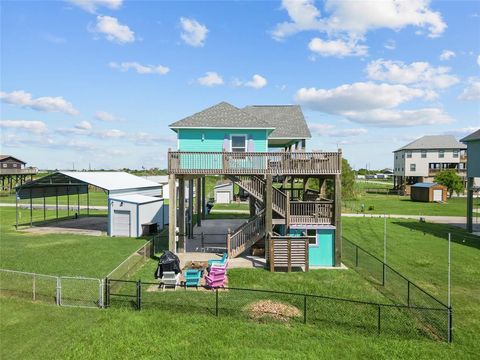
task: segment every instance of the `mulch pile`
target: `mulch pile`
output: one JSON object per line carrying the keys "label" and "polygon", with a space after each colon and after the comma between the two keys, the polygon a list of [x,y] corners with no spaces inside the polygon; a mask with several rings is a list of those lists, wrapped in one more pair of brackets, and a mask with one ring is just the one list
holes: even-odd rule
{"label": "mulch pile", "polygon": [[270,300],[262,300],[257,302],[247,305],[246,309],[252,319],[257,320],[266,318],[270,318],[284,322],[288,322],[291,318],[298,317],[302,314],[299,309],[293,306]]}

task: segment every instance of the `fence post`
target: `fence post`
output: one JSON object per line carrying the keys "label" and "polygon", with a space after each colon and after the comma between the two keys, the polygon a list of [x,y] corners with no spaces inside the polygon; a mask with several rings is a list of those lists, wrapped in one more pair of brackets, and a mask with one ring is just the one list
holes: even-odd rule
{"label": "fence post", "polygon": [[34,302],[36,299],[36,275],[34,272],[33,276],[32,291],[32,298]]}
{"label": "fence post", "polygon": [[104,291],[105,284],[105,280],[103,279],[99,279],[99,294],[98,292],[99,300],[99,306],[100,308],[104,308],[104,304],[105,298],[104,300],[105,289]]}
{"label": "fence post", "polygon": [[381,306],[378,306],[378,312],[377,327],[377,331],[379,335],[381,331]]}
{"label": "fence post", "polygon": [[141,295],[141,289],[142,285],[141,280],[138,280],[137,283],[137,310],[141,310],[141,305],[142,307],[141,300],[142,302]]}
{"label": "fence post", "polygon": [[382,286],[385,286],[385,263],[382,262]]}
{"label": "fence post", "polygon": [[108,277],[104,280],[106,280],[106,290],[105,288],[106,294],[105,298],[106,306],[106,307],[110,307],[110,290],[111,292],[110,283],[110,279]]}
{"label": "fence post", "polygon": [[218,308],[219,303],[218,290],[218,288],[215,289],[216,293],[216,305],[215,312],[216,316],[219,316],[219,306]]}
{"label": "fence post", "polygon": [[355,267],[358,267],[358,246],[355,246],[356,253],[355,262]]}
{"label": "fence post", "polygon": [[410,307],[410,282],[408,279],[407,284],[407,306]]}
{"label": "fence post", "polygon": [[57,277],[56,292],[56,305],[60,306],[61,304],[61,278],[59,277]]}
{"label": "fence post", "polygon": [[453,336],[452,332],[453,328],[452,323],[453,318],[452,313],[452,308],[450,305],[447,309],[448,319],[448,330],[447,339],[448,343],[451,343],[453,340]]}
{"label": "fence post", "polygon": [[307,322],[307,297],[308,296],[304,295],[304,321],[303,321],[305,325]]}

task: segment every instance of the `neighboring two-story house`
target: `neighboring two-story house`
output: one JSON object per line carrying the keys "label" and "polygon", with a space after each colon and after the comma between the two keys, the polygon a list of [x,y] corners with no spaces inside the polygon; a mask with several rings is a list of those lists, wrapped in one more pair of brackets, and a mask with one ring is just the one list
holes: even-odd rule
{"label": "neighboring two-story house", "polygon": [[[225,247],[230,257],[238,256],[254,244],[264,244],[267,261],[272,269],[276,267],[341,266],[341,229],[340,225],[341,185],[341,152],[305,152],[306,142],[311,136],[300,107],[291,105],[251,106],[240,108],[223,102],[169,125],[171,129],[178,134],[178,151],[168,151],[168,166],[170,186],[170,222],[169,250],[183,252],[188,249],[189,235],[193,234],[193,196],[191,196],[186,210],[184,185],[187,181],[190,194],[196,187],[197,226],[205,216],[205,175],[222,175],[250,194],[250,220],[227,235]],[[318,179],[319,188],[326,181],[331,181],[334,189],[329,199],[322,198],[318,189],[309,189],[307,185],[309,179]],[[175,183],[178,179],[179,185],[178,197],[175,191]]]}
{"label": "neighboring two-story house", "polygon": [[0,168],[1,190],[11,190],[17,184],[22,184],[26,181],[28,176],[33,180],[33,176],[39,171],[37,169],[31,167],[27,168],[25,167],[26,163],[23,161],[10,155],[0,155]]}
{"label": "neighboring two-story house", "polygon": [[469,159],[469,164],[467,174],[468,179],[467,182],[467,231],[473,232],[473,192],[480,192],[480,129],[460,140],[467,144],[467,151]]}
{"label": "neighboring two-story house", "polygon": [[402,191],[408,195],[410,192],[410,185],[420,182],[433,182],[435,176],[441,171],[447,169],[455,169],[465,181],[467,164],[466,149],[465,145],[456,140],[454,136],[444,135],[437,136],[424,136],[402,147],[394,152],[394,188]]}

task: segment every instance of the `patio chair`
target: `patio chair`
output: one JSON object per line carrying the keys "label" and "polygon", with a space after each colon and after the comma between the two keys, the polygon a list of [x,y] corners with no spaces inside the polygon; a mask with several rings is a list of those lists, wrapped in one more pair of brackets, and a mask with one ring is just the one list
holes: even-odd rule
{"label": "patio chair", "polygon": [[216,288],[225,286],[226,278],[226,268],[222,267],[220,267],[212,266],[209,275],[205,277],[206,286],[213,289]]}
{"label": "patio chair", "polygon": [[194,286],[198,288],[200,281],[202,273],[202,271],[194,269],[189,269],[184,272],[185,284],[184,282],[185,287],[192,287]]}
{"label": "patio chair", "polygon": [[208,265],[209,267],[213,265],[214,264],[223,265],[227,262],[228,258],[228,257],[227,253],[224,253],[221,259],[214,259],[208,260]]}
{"label": "patio chair", "polygon": [[176,274],[175,273],[174,271],[165,271],[162,276],[160,285],[162,288],[162,290],[165,290],[165,287],[169,286],[170,287],[174,286],[173,287],[175,291],[177,286],[179,285],[180,276],[180,273]]}

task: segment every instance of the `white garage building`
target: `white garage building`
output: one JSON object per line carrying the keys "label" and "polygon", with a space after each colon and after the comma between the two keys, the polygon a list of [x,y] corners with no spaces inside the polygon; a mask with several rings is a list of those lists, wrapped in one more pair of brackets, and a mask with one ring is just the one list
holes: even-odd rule
{"label": "white garage building", "polygon": [[[60,171],[22,185],[16,188],[17,200],[52,197],[64,196],[76,198],[83,194],[87,194],[87,215],[89,203],[89,185],[105,190],[108,196],[107,234],[111,236],[122,236],[139,237],[150,231],[164,228],[164,215],[163,198],[161,198],[161,185],[152,181],[124,172],[113,172],[109,171],[95,172],[84,172]],[[80,215],[80,208],[78,204],[78,215]],[[58,199],[57,202],[57,215],[58,213]]]}

